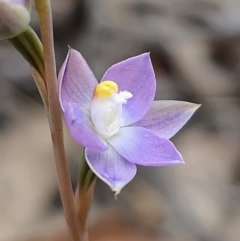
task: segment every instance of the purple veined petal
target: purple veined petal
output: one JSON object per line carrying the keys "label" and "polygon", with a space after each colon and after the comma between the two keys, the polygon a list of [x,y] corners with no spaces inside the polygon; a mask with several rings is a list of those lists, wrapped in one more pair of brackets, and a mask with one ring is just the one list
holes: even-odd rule
{"label": "purple veined petal", "polygon": [[161,138],[168,139],[175,135],[186,123],[194,113],[201,105],[188,102],[180,101],[153,101],[152,105],[146,115],[140,120],[133,125],[136,126],[141,126],[151,130],[157,134]]}
{"label": "purple veined petal", "polygon": [[156,80],[149,53],[145,53],[138,56],[133,57],[118,63],[110,67],[103,76],[102,81],[107,80],[111,80],[117,83],[119,87],[119,91],[127,90],[133,94],[132,98],[128,100],[127,104],[123,105],[123,112],[124,126],[131,124],[141,119],[147,112],[150,107],[155,95],[156,87]]}
{"label": "purple veined petal", "polygon": [[90,122],[88,118],[81,109],[77,106],[73,104],[72,104],[65,105],[64,119],[71,135],[76,142],[83,146],[96,151],[104,151],[108,149],[108,144],[100,137],[95,132],[91,122]]}
{"label": "purple veined petal", "polygon": [[87,148],[86,147],[85,154],[86,160],[89,166],[94,173],[103,181],[108,184],[116,197],[120,192],[123,187],[132,180],[136,173],[136,165],[129,162],[124,158],[109,144],[108,150],[103,152],[99,152],[93,151]]}
{"label": "purple veined petal", "polygon": [[73,103],[78,104],[81,108],[90,111],[90,104],[92,97],[93,92],[95,87],[98,83],[94,75],[88,65],[86,61],[81,54],[77,51],[69,47],[68,54],[62,66],[58,76],[60,101],[63,112],[67,103]]}
{"label": "purple veined petal", "polygon": [[166,139],[162,139],[157,135],[153,132],[149,130],[142,127],[125,127],[120,130],[117,134],[107,140],[119,153],[122,156],[130,162],[141,165],[146,166],[166,166],[184,163],[183,159],[181,155],[177,150],[173,144],[173,143]]}

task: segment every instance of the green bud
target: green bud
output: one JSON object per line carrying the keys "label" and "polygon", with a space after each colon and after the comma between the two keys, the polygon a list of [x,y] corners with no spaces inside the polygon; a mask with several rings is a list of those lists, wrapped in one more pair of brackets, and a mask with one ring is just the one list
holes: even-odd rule
{"label": "green bud", "polygon": [[0,0],[0,40],[13,38],[14,37],[18,35],[22,32],[26,30],[29,24],[30,20],[31,4],[31,0]]}

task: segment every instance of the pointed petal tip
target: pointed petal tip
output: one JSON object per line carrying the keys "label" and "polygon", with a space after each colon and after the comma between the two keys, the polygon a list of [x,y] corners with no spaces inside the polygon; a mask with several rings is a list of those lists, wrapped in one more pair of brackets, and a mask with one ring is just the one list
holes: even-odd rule
{"label": "pointed petal tip", "polygon": [[66,58],[66,60],[70,58],[69,57],[72,49],[68,44],[68,50]]}
{"label": "pointed petal tip", "polygon": [[81,53],[75,49],[73,48],[69,45],[68,46],[68,51],[66,59],[70,58],[70,54],[71,55],[75,58],[78,58],[79,60],[79,56],[82,56],[80,57],[84,59],[85,62],[85,60]]}
{"label": "pointed petal tip", "polygon": [[134,124],[136,126],[141,126],[147,129],[151,130],[157,134],[162,138],[169,139],[177,133],[187,122],[193,115],[202,104],[197,104],[189,102],[184,101],[168,100],[164,101],[154,101],[151,106],[150,110],[147,113],[141,120]]}
{"label": "pointed petal tip", "polygon": [[113,193],[114,199],[116,199],[117,201],[118,196],[120,193],[122,189],[125,185],[113,185],[115,186],[110,186],[111,189]]}
{"label": "pointed petal tip", "polygon": [[75,52],[80,53],[80,52],[73,48],[69,45],[68,46],[68,51],[71,52]]}
{"label": "pointed petal tip", "polygon": [[114,184],[111,183],[107,183],[111,190],[113,194],[115,200],[116,198],[117,200],[118,196],[122,190],[128,183],[119,182],[118,183],[114,183]]}
{"label": "pointed petal tip", "polygon": [[145,58],[149,60],[151,63],[150,52],[147,52],[143,53],[135,57],[141,58]]}
{"label": "pointed petal tip", "polygon": [[197,110],[199,108],[203,105],[201,104],[192,103],[192,108]]}
{"label": "pointed petal tip", "polygon": [[[159,164],[158,167],[164,166],[168,167],[167,166],[171,167],[169,166],[181,165],[186,163],[182,160],[184,159],[179,159],[177,160],[171,160],[164,163],[160,165]],[[158,165],[156,165],[154,165],[156,166]]]}
{"label": "pointed petal tip", "polygon": [[[179,101],[174,101],[177,102],[182,105],[181,109],[184,110],[192,110],[190,109],[196,110],[200,107],[201,107],[202,104],[192,103],[193,102]],[[172,101],[170,102],[175,102],[173,101]]]}
{"label": "pointed petal tip", "polygon": [[69,45],[68,46],[68,50],[67,57],[65,58],[70,58],[70,55],[75,55],[73,54],[79,55],[80,54],[82,56],[80,52],[73,48]]}
{"label": "pointed petal tip", "polygon": [[185,164],[185,162],[182,158],[181,160],[176,161],[175,165],[176,163],[176,165],[181,164]]}
{"label": "pointed petal tip", "polygon": [[164,165],[167,166],[172,166],[185,164],[185,162],[180,152],[177,150],[178,154],[179,154],[178,159],[173,160],[175,159],[169,161]]}
{"label": "pointed petal tip", "polygon": [[129,162],[121,156],[119,154],[110,144],[108,147],[108,151],[102,152],[93,151],[86,147],[85,153],[85,157],[87,162],[89,166],[96,176],[108,185],[114,194],[115,197],[117,197],[124,186],[125,186],[133,179],[136,174],[137,170],[136,165]]}
{"label": "pointed petal tip", "polygon": [[186,106],[186,110],[190,110],[188,111],[192,110],[192,114],[193,114],[203,105],[201,104],[194,103],[188,102],[187,101],[188,104]]}
{"label": "pointed petal tip", "polygon": [[114,199],[117,200],[118,198],[118,194],[119,196],[120,191],[113,191]]}

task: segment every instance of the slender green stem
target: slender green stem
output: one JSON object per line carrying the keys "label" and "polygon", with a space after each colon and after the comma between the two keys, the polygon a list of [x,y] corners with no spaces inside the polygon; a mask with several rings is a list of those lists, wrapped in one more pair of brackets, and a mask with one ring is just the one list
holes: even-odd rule
{"label": "slender green stem", "polygon": [[48,110],[47,88],[45,81],[45,70],[44,66],[43,47],[41,42],[36,34],[32,29],[30,26],[24,32],[15,37],[11,39],[9,39],[10,42],[17,50],[30,65],[32,72],[33,77],[44,103],[46,110]]}
{"label": "slender green stem", "polygon": [[44,63],[43,48],[42,44],[38,37],[31,27],[29,26],[26,31],[25,31],[17,36],[9,40],[12,44],[22,55],[27,61],[31,65],[39,72],[43,80],[44,78],[45,80],[45,72]]}
{"label": "slender green stem", "polygon": [[49,109],[48,99],[47,94],[46,86],[43,79],[42,78],[39,72],[32,66],[30,66],[33,78],[36,84],[42,99],[47,113],[48,113]]}
{"label": "slender green stem", "polygon": [[19,35],[19,39],[24,45],[31,54],[32,52],[32,55],[38,67],[41,74],[42,78],[45,78],[44,58],[43,53],[43,47],[41,42],[36,34],[30,26],[28,28],[23,34]]}
{"label": "slender green stem", "polygon": [[76,203],[77,207],[78,219],[80,224],[81,234],[81,240],[84,241],[89,241],[88,234],[87,219],[88,215],[91,205],[93,197],[95,184],[95,178],[91,183],[91,185],[86,189],[82,189],[78,186],[76,193]]}
{"label": "slender green stem", "polygon": [[84,156],[80,166],[79,171],[79,180],[78,184],[81,189],[88,189],[94,180],[95,180],[96,176],[89,167],[85,159],[85,157]]}
{"label": "slender green stem", "polygon": [[62,201],[66,219],[71,236],[74,241],[81,241],[78,218],[76,212],[73,193],[71,183],[67,162],[65,157],[65,153],[63,141],[63,133],[62,126],[61,111],[58,96],[57,80],[56,75],[55,58],[53,38],[52,16],[50,0],[35,0],[35,6],[38,12],[40,21],[40,26],[42,38],[44,53],[44,62],[46,75],[46,79],[48,95],[49,107],[49,111],[48,115],[52,137],[54,151],[59,183],[60,190]]}
{"label": "slender green stem", "polygon": [[9,41],[14,47],[23,57],[26,61],[38,71],[40,71],[35,61],[32,56],[27,50],[23,44],[21,43],[17,37],[10,39],[9,40]]}
{"label": "slender green stem", "polygon": [[94,193],[94,188],[95,184],[96,176],[89,167],[85,159],[84,157],[83,159],[80,166],[79,173],[79,178],[78,187],[76,193],[76,203],[77,209],[78,219],[80,223],[81,232],[83,239],[83,241],[88,241],[88,240],[87,219]]}

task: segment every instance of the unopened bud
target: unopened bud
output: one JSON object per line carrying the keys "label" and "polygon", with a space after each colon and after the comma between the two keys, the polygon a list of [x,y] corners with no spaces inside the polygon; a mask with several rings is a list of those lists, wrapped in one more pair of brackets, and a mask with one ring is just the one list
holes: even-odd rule
{"label": "unopened bud", "polygon": [[16,36],[27,29],[28,26],[30,21],[31,4],[31,0],[0,0],[0,40],[12,38]]}

